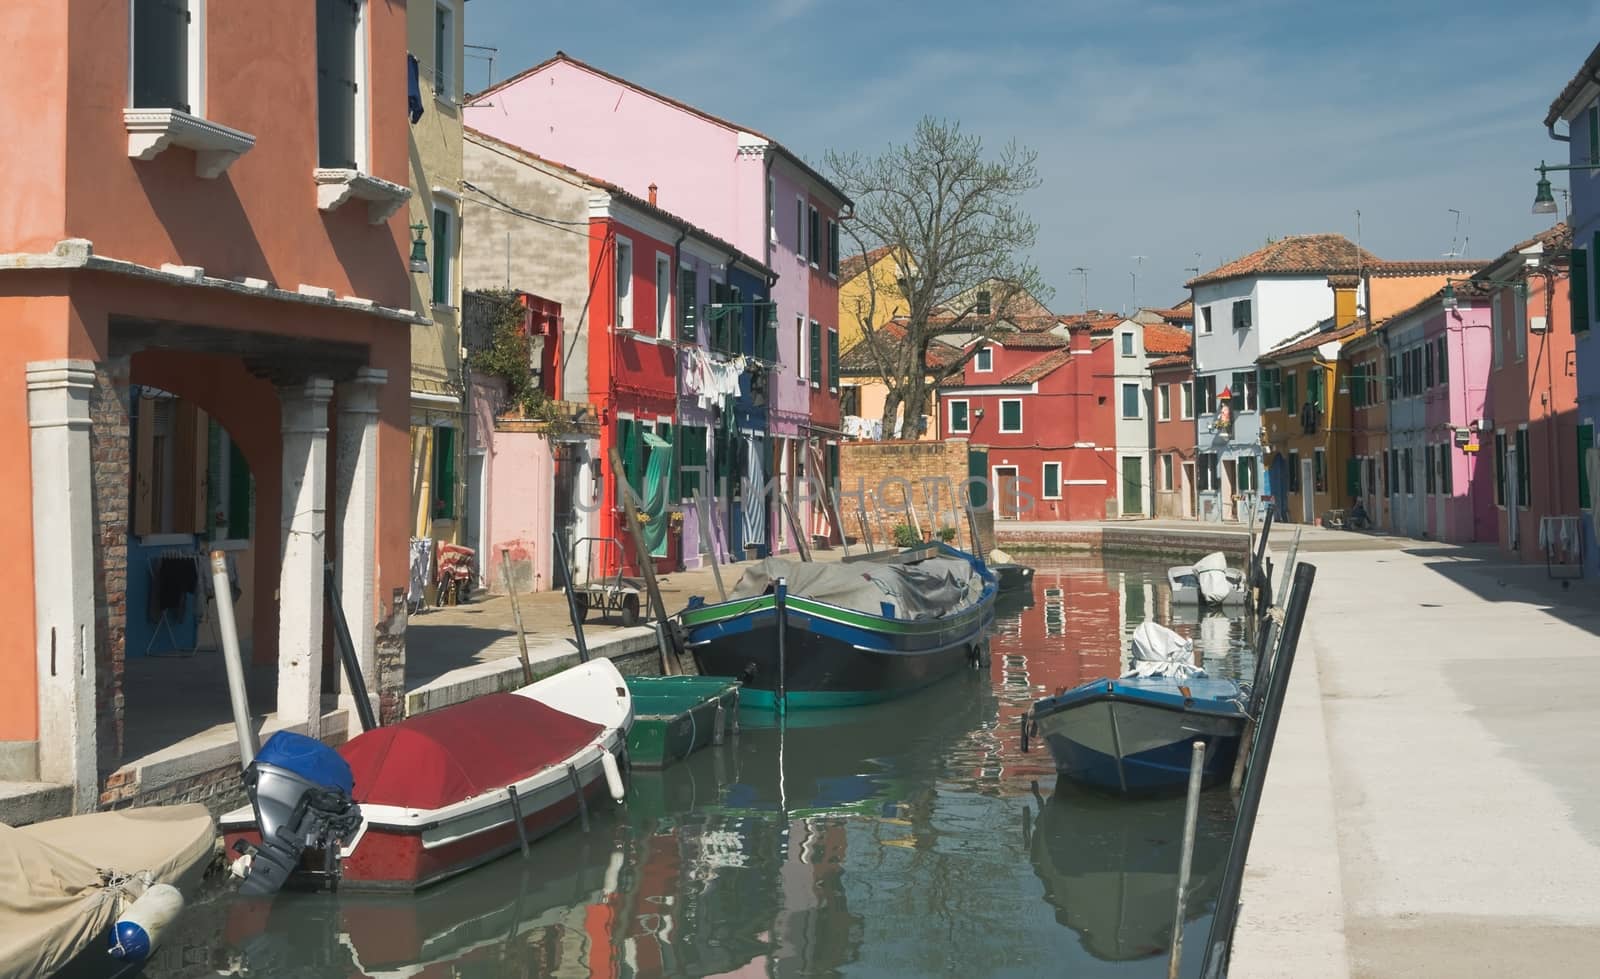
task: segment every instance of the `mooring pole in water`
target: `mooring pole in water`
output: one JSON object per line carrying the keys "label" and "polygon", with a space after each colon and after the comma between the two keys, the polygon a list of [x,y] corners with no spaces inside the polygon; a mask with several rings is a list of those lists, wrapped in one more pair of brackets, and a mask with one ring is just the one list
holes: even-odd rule
{"label": "mooring pole in water", "polygon": [[259,748],[251,721],[246,690],[246,682],[239,645],[226,553],[220,550],[213,550],[210,554],[214,593],[217,609],[217,617],[235,727],[241,754],[241,768],[248,768]]}
{"label": "mooring pole in water", "polygon": [[778,669],[774,695],[774,704],[776,712],[782,715],[786,710],[787,582],[785,576],[777,579],[774,591],[774,606],[776,622]]}
{"label": "mooring pole in water", "polygon": [[1262,706],[1236,819],[1233,835],[1207,942],[1201,977],[1226,976],[1238,911],[1242,879],[1278,724],[1316,571],[1315,564],[1296,564],[1278,645],[1278,651],[1268,677],[1268,691]]}
{"label": "mooring pole in water", "polygon": [[1186,899],[1196,835],[1199,801],[1205,757],[1205,742],[1193,741],[1185,814],[1185,819],[1174,917],[1168,967],[1168,979],[1177,979],[1180,970]]}
{"label": "mooring pole in water", "polygon": [[577,604],[569,561],[566,554],[560,529],[552,529],[552,537],[554,558],[565,585],[566,600],[577,646],[581,662],[587,662],[589,657],[584,630],[584,617]]}
{"label": "mooring pole in water", "polygon": [[875,546],[864,503],[859,506],[857,511],[859,520],[863,531],[863,537],[869,554],[870,553],[875,553]]}
{"label": "mooring pole in water", "polygon": [[344,615],[336,579],[334,562],[327,562],[325,566],[325,588],[328,599],[336,643],[338,647],[348,689],[354,701],[359,722],[363,731],[370,731],[378,726],[346,619]]}

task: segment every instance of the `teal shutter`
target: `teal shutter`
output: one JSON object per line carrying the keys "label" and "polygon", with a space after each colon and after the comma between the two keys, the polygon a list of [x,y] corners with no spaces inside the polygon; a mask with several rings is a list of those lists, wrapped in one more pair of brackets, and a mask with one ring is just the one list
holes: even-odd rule
{"label": "teal shutter", "polygon": [[450,263],[453,253],[450,243],[450,216],[444,210],[436,208],[433,212],[432,244],[433,250],[432,299],[433,305],[446,306],[451,305],[451,267]]}
{"label": "teal shutter", "polygon": [[433,487],[433,515],[435,519],[455,519],[455,431],[452,427],[434,427]]}
{"label": "teal shutter", "polygon": [[1576,466],[1578,477],[1578,504],[1581,510],[1593,507],[1593,489],[1590,485],[1586,463],[1588,450],[1594,445],[1594,426],[1590,424],[1579,424],[1577,428],[1577,455]]}
{"label": "teal shutter", "polygon": [[694,269],[679,269],[679,335],[682,340],[692,343],[697,340],[697,310],[696,275]]}
{"label": "teal shutter", "polygon": [[839,369],[839,335],[837,330],[828,330],[828,385],[831,391],[837,391],[839,387],[838,377]]}
{"label": "teal shutter", "polygon": [[1590,325],[1589,314],[1589,280],[1588,253],[1585,249],[1576,247],[1571,250],[1569,268],[1569,289],[1571,328],[1575,334],[1587,331]]}
{"label": "teal shutter", "polygon": [[821,381],[823,341],[820,325],[813,319],[810,323],[809,338],[810,358],[809,362],[810,370],[810,379],[812,386],[819,386]]}

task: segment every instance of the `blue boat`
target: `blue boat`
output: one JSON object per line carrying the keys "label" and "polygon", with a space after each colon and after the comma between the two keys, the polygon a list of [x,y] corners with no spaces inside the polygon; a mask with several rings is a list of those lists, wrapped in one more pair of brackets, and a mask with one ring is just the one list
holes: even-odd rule
{"label": "blue boat", "polygon": [[1135,633],[1135,669],[1126,677],[1092,681],[1035,703],[1029,715],[1030,729],[1046,742],[1060,776],[1078,783],[1123,794],[1157,793],[1181,788],[1187,783],[1193,741],[1205,742],[1204,779],[1209,782],[1230,774],[1248,718],[1249,689],[1234,680],[1210,677],[1192,665],[1192,642],[1155,624],[1146,623]]}
{"label": "blue boat", "polygon": [[[736,677],[742,682],[741,701],[745,707],[772,707],[781,689],[785,708],[833,708],[875,703],[905,695],[966,668],[986,664],[998,584],[992,572],[975,556],[939,543],[883,559],[819,564],[770,557],[747,570],[727,601],[709,604],[694,598],[678,618],[702,674]],[[774,584],[781,578],[787,582],[785,601],[780,609]],[[779,630],[783,632],[784,655],[779,658]]]}

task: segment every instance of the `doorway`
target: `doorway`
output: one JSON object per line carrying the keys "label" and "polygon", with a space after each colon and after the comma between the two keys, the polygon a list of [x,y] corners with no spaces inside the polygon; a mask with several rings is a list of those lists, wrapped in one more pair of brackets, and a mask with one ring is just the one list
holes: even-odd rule
{"label": "doorway", "polygon": [[1142,459],[1138,457],[1123,457],[1123,481],[1122,514],[1126,516],[1143,515],[1142,499],[1143,495]]}
{"label": "doorway", "polygon": [[1435,484],[1436,488],[1435,505],[1436,540],[1446,541],[1451,539],[1448,534],[1447,519],[1451,495],[1449,478],[1450,456],[1451,447],[1449,443],[1440,443],[1433,454],[1436,460]]}
{"label": "doorway", "polygon": [[1182,466],[1183,494],[1182,498],[1184,509],[1182,514],[1183,518],[1193,518],[1197,512],[1197,506],[1195,472],[1195,466],[1193,462],[1184,462]]}
{"label": "doorway", "polygon": [[1238,486],[1238,465],[1236,460],[1229,459],[1222,462],[1225,485],[1218,488],[1219,506],[1224,520],[1238,520],[1236,495]]}
{"label": "doorway", "polygon": [[1020,514],[1020,503],[1018,491],[1018,466],[996,466],[994,470],[994,478],[996,502],[996,514],[999,519],[1016,520]]}
{"label": "doorway", "polygon": [[1302,519],[1305,524],[1313,524],[1315,517],[1315,479],[1312,458],[1303,458],[1300,460],[1301,472],[1300,484],[1302,503]]}

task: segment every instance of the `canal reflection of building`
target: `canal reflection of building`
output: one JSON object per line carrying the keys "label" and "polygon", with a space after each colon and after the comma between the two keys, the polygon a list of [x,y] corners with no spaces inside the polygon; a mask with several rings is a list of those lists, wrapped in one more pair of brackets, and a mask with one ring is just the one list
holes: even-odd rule
{"label": "canal reflection of building", "polygon": [[[1128,800],[1061,788],[1043,807],[1031,827],[1030,854],[1033,867],[1044,888],[1044,900],[1054,908],[1057,921],[1076,933],[1084,949],[1102,961],[1126,961],[1164,954],[1170,944],[1183,832],[1184,799]],[[1209,793],[1203,797],[1185,911],[1185,922],[1194,922],[1210,914],[1218,893],[1231,837],[1232,806],[1225,794]]]}

